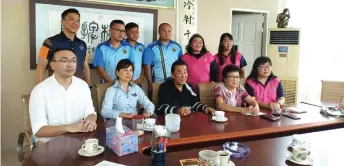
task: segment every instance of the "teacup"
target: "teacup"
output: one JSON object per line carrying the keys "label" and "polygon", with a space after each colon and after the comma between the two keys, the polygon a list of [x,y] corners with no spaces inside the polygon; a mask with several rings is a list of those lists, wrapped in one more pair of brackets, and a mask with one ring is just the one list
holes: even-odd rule
{"label": "teacup", "polygon": [[147,128],[154,128],[156,120],[157,119],[150,118],[148,118],[144,120],[144,127]]}
{"label": "teacup", "polygon": [[228,166],[230,161],[230,153],[225,151],[218,151],[217,153],[219,154],[220,158],[220,166]]}
{"label": "teacup", "polygon": [[224,111],[216,111],[215,114],[216,119],[223,119],[225,114]]}
{"label": "teacup", "polygon": [[82,149],[88,153],[90,154],[95,153],[98,151],[98,139],[92,138],[93,139],[88,139],[84,142],[86,143],[82,145]]}
{"label": "teacup", "polygon": [[200,166],[219,166],[220,162],[220,155],[216,152],[212,150],[203,150],[199,152],[199,162]]}
{"label": "teacup", "polygon": [[300,162],[306,161],[308,159],[310,152],[306,147],[300,146],[295,146],[294,148],[293,146],[292,153],[292,157],[295,161]]}

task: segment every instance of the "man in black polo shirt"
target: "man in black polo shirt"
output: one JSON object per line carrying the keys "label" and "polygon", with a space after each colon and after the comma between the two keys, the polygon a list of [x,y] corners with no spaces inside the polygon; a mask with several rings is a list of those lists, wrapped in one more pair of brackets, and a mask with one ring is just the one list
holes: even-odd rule
{"label": "man in black polo shirt", "polygon": [[191,114],[191,112],[202,112],[214,114],[215,110],[210,107],[200,103],[198,98],[196,94],[192,90],[191,86],[186,83],[187,77],[188,77],[187,68],[184,62],[180,60],[178,60],[173,63],[171,68],[172,78],[167,80],[160,85],[158,94],[159,98],[158,104],[159,106],[156,112],[158,114],[178,113],[179,115],[184,116]]}
{"label": "man in black polo shirt", "polygon": [[[73,50],[77,57],[77,67],[76,71],[74,75],[86,81],[90,85],[91,81],[90,80],[90,69],[88,64],[87,47],[85,42],[75,36],[80,26],[80,13],[75,9],[66,9],[61,15],[61,19],[62,18],[61,22],[63,29],[60,34],[50,37],[46,39],[40,49],[39,53],[39,57],[36,72],[36,78],[38,83],[44,81],[44,73],[46,68],[48,64],[52,59],[52,54],[55,49],[68,49]],[[53,73],[49,70],[49,76]]]}

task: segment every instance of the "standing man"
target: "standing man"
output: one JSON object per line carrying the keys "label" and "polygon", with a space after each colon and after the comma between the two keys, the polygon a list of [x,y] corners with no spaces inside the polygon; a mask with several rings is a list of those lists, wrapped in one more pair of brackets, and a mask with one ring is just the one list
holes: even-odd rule
{"label": "standing man", "polygon": [[[36,72],[36,79],[38,83],[42,82],[44,79],[44,73],[47,66],[52,60],[52,53],[57,49],[66,49],[73,50],[77,58],[77,63],[75,75],[76,76],[86,81],[89,86],[91,84],[90,75],[90,69],[88,64],[87,47],[85,42],[80,39],[76,37],[76,34],[79,29],[80,25],[80,14],[78,10],[71,8],[64,11],[61,15],[61,22],[63,29],[60,34],[50,37],[44,41],[40,49],[39,54],[37,67]],[[49,67],[49,75],[52,75],[52,71]]]}
{"label": "standing man", "polygon": [[123,41],[125,34],[125,25],[123,21],[121,20],[114,20],[110,23],[110,27],[109,31],[110,35],[110,39],[98,45],[95,52],[94,62],[93,66],[97,68],[97,72],[101,78],[101,82],[104,83],[113,83],[116,78],[115,70],[118,62],[123,59],[129,58],[134,63],[130,54],[133,54],[129,51],[131,51],[130,47],[128,43]]}
{"label": "standing man", "polygon": [[133,55],[134,60],[135,58],[134,69],[135,67],[133,78],[135,82],[135,84],[140,85],[141,85],[143,78],[144,74],[143,73],[142,58],[144,49],[145,49],[144,45],[138,42],[137,41],[139,37],[139,26],[135,23],[131,22],[127,24],[126,25],[125,27],[127,38],[125,41],[128,43],[131,48]]}
{"label": "standing man", "polygon": [[152,43],[146,48],[143,57],[144,70],[148,85],[148,89],[149,97],[151,98],[152,87],[152,83],[163,83],[166,78],[171,76],[171,68],[172,64],[182,56],[182,50],[180,45],[174,41],[171,40],[171,33],[172,27],[167,23],[163,23],[159,25],[158,31],[160,36],[159,40]]}

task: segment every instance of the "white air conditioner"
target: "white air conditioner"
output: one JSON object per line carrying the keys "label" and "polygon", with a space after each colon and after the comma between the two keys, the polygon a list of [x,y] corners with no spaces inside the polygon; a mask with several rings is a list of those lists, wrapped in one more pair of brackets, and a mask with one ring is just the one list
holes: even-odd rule
{"label": "white air conditioner", "polygon": [[300,41],[300,29],[292,28],[270,28],[268,34],[267,56],[271,59],[273,66],[273,70],[274,74],[280,78],[284,87],[284,90],[286,97],[287,104],[291,105],[297,103],[297,95],[299,71],[299,63]]}

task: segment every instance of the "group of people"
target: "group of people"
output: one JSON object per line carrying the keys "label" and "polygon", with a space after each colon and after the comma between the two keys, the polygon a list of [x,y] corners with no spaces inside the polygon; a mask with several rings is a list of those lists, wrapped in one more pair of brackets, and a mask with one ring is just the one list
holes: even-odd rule
{"label": "group of people", "polygon": [[[110,39],[97,45],[93,64],[101,78],[100,82],[113,84],[107,89],[104,99],[101,114],[104,118],[115,118],[120,117],[129,118],[138,113],[137,105],[139,104],[144,110],[144,116],[149,117],[154,114],[161,114],[176,113],[184,117],[194,112],[202,112],[214,114],[215,109],[199,102],[199,92],[197,85],[201,83],[215,82],[219,83],[214,89],[216,109],[227,111],[258,114],[260,107],[276,110],[284,105],[284,95],[281,81],[272,72],[272,61],[267,57],[260,57],[255,60],[252,71],[247,78],[244,87],[239,80],[246,78],[245,68],[247,64],[245,59],[241,53],[235,49],[232,35],[225,33],[221,36],[217,55],[213,55],[206,49],[203,37],[199,34],[194,34],[190,39],[186,47],[186,54],[182,54],[182,47],[176,42],[170,39],[172,27],[167,23],[160,24],[158,29],[159,39],[146,47],[137,41],[139,37],[139,26],[135,23],[124,24],[122,20],[114,20],[109,24]],[[90,73],[86,43],[76,37],[80,24],[80,13],[75,9],[66,9],[61,16],[62,32],[45,40],[39,52],[39,58],[37,68],[37,79],[39,83],[31,92],[29,108],[33,134],[39,138],[35,141],[46,142],[52,137],[68,132],[90,132],[96,130],[96,122],[97,116],[93,106],[90,89]],[[159,98],[157,107],[150,101],[153,83],[161,83],[158,94]],[[148,85],[149,98],[146,96],[140,86],[145,75]],[[52,75],[44,80],[44,72],[48,64]]]}

